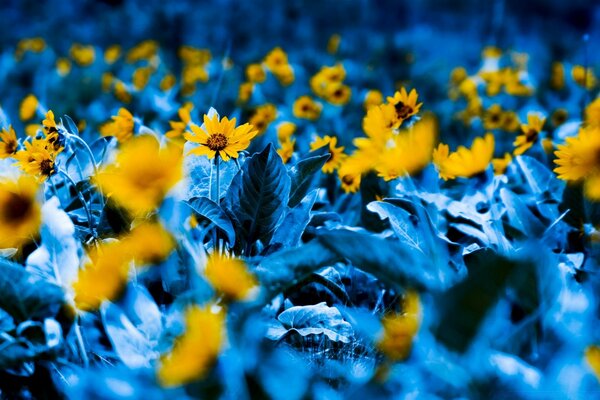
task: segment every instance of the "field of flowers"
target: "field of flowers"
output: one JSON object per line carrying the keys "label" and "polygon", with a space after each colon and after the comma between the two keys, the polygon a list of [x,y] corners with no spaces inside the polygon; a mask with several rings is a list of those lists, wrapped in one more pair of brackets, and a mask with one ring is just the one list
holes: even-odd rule
{"label": "field of flowers", "polygon": [[5,23],[0,33],[0,399],[9,399],[389,399],[591,399],[600,397],[600,106],[600,59],[595,48],[600,39],[600,7],[590,1],[473,1],[258,1],[162,2],[157,0],[33,1],[0,4]]}

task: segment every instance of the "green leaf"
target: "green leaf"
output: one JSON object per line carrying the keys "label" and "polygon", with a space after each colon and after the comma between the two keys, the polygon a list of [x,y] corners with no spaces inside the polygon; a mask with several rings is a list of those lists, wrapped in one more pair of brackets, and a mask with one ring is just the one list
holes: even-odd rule
{"label": "green leaf", "polygon": [[251,158],[247,160],[233,180],[224,200],[224,205],[235,224],[237,239],[236,247],[246,246],[247,252],[256,240],[260,240],[264,244],[268,244],[288,204],[290,185],[290,179],[281,159],[272,146],[268,145],[261,153],[254,154]]}
{"label": "green leaf", "polygon": [[30,319],[42,319],[48,317],[52,317],[56,315],[64,302],[64,294],[61,288],[44,280],[38,276],[29,272],[19,265],[5,260],[0,260],[0,307],[8,313],[18,322]]}
{"label": "green leaf", "polygon": [[198,198],[193,198],[186,202],[194,211],[196,213],[213,223],[219,229],[224,232],[230,245],[235,244],[236,237],[234,228],[226,212],[215,202],[205,197],[196,197]]}
{"label": "green leaf", "polygon": [[318,149],[317,151],[309,153],[309,156],[299,161],[295,166],[290,169],[289,174],[291,181],[291,186],[288,207],[294,207],[301,202],[310,189],[314,174],[320,170],[330,157],[330,153],[322,154],[318,154]]}

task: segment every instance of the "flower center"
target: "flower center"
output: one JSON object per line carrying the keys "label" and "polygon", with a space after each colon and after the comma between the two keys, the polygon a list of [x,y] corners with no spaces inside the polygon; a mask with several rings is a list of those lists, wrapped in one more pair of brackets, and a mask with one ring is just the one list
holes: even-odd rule
{"label": "flower center", "polygon": [[215,133],[211,135],[210,135],[207,141],[207,145],[211,150],[216,151],[221,151],[225,149],[227,147],[228,143],[228,139],[224,134],[220,133]]}
{"label": "flower center", "polygon": [[17,143],[18,142],[10,140],[12,141],[5,142],[5,147],[7,155],[8,154],[12,154],[16,153],[17,147]]}
{"label": "flower center", "polygon": [[537,140],[539,133],[538,131],[534,129],[531,129],[527,132],[526,137],[527,142],[533,142],[537,141]]}
{"label": "flower center", "polygon": [[398,118],[402,119],[406,119],[413,111],[412,107],[408,106],[401,102],[400,102],[395,105],[396,115],[397,113]]}
{"label": "flower center", "polygon": [[10,223],[17,223],[26,217],[32,207],[31,200],[19,194],[14,193],[10,193],[9,198],[3,206],[2,213],[2,219]]}
{"label": "flower center", "polygon": [[53,164],[52,160],[48,159],[44,159],[40,164],[40,170],[41,174],[46,176],[50,176],[53,171]]}

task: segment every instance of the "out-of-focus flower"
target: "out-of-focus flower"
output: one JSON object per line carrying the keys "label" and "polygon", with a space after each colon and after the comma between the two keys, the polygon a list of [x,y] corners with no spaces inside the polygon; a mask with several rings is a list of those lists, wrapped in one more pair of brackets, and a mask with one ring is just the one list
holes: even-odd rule
{"label": "out-of-focus flower", "polygon": [[158,222],[143,222],[133,228],[131,232],[121,240],[121,244],[126,252],[132,257],[137,265],[156,264],[166,259],[171,252],[175,247],[175,241],[171,234]]}
{"label": "out-of-focus flower", "polygon": [[376,165],[375,169],[382,178],[387,181],[406,175],[412,175],[418,173],[430,163],[435,142],[437,138],[437,130],[436,123],[433,117],[427,116],[412,127],[393,136],[387,144]]}
{"label": "out-of-focus flower", "polygon": [[175,86],[176,82],[176,76],[168,72],[161,80],[159,84],[160,89],[165,92],[171,89]]}
{"label": "out-of-focus flower", "polygon": [[500,175],[504,174],[508,166],[512,161],[513,159],[511,154],[506,152],[502,158],[496,158],[492,159],[492,163],[494,170],[495,175]]}
{"label": "out-of-focus flower", "polygon": [[277,152],[282,159],[283,163],[286,164],[291,158],[294,152],[295,140],[287,139],[279,142],[279,147],[277,150]]}
{"label": "out-of-focus flower", "polygon": [[318,119],[321,113],[322,106],[318,103],[313,100],[310,96],[305,95],[300,97],[293,103],[293,115],[297,118],[312,120]]}
{"label": "out-of-focus flower", "polygon": [[563,63],[559,62],[554,62],[551,67],[550,86],[554,90],[562,90],[565,85],[565,72]]}
{"label": "out-of-focus flower", "polygon": [[104,60],[107,64],[111,65],[115,63],[120,57],[122,51],[121,46],[115,44],[110,46],[105,50],[104,55]]}
{"label": "out-of-focus flower", "polygon": [[32,119],[36,114],[38,107],[39,103],[37,98],[34,94],[29,94],[21,101],[19,113],[21,121],[26,121]]}
{"label": "out-of-focus flower", "polygon": [[19,41],[16,48],[15,53],[15,57],[18,61],[23,57],[24,53],[29,52],[39,53],[44,51],[46,47],[46,43],[44,39],[40,37],[36,37],[32,38],[26,38]]}
{"label": "out-of-focus flower", "polygon": [[595,127],[585,127],[580,129],[577,137],[570,137],[566,138],[565,143],[557,146],[558,150],[554,153],[557,157],[554,161],[558,166],[553,170],[558,174],[558,178],[568,181],[584,181],[584,194],[590,199],[596,201],[600,200],[600,160],[598,156],[600,153],[600,130]]}
{"label": "out-of-focus flower", "polygon": [[341,41],[341,36],[338,34],[334,34],[330,36],[330,37],[327,44],[327,52],[330,54],[335,54],[338,52]]}
{"label": "out-of-focus flower", "polygon": [[290,139],[295,132],[297,128],[296,124],[293,123],[288,121],[285,121],[278,124],[276,129],[277,133],[278,140],[281,142],[285,141]]}
{"label": "out-of-focus flower", "polygon": [[590,345],[585,350],[585,360],[592,370],[597,379],[600,381],[600,346],[594,345]]}
{"label": "out-of-focus flower", "polygon": [[372,169],[375,160],[362,151],[355,151],[353,154],[343,160],[341,165],[338,169],[338,177],[341,183],[341,188],[347,193],[356,193],[359,189],[363,174]]}
{"label": "out-of-focus flower", "polygon": [[158,381],[165,387],[178,386],[201,379],[209,372],[225,344],[226,337],[225,314],[223,310],[214,313],[209,305],[203,308],[192,306],[185,311],[185,332],[177,339],[171,352],[162,356],[157,372]]}
{"label": "out-of-focus flower", "polygon": [[242,103],[246,103],[250,98],[251,97],[254,90],[254,84],[251,82],[245,82],[240,85],[238,92],[238,102]]}
{"label": "out-of-focus flower", "polygon": [[268,103],[257,107],[251,117],[250,117],[248,122],[255,127],[259,135],[263,134],[266,130],[271,122],[276,119],[277,113],[276,107],[272,104]]}
{"label": "out-of-focus flower", "polygon": [[520,121],[516,113],[512,111],[506,111],[502,113],[502,129],[505,131],[510,132],[514,132],[518,130],[520,126]]}
{"label": "out-of-focus flower", "polygon": [[72,66],[71,61],[67,58],[61,57],[63,58],[58,58],[56,62],[56,69],[58,74],[62,77],[63,77],[69,74],[71,70]]}
{"label": "out-of-focus flower", "polygon": [[120,101],[124,103],[130,103],[132,98],[131,94],[127,87],[122,81],[118,80],[115,80],[113,88],[115,97]]}
{"label": "out-of-focus flower", "polygon": [[97,310],[104,300],[111,301],[117,299],[122,292],[127,282],[130,258],[124,250],[123,246],[118,242],[110,242],[112,243],[102,244],[89,250],[87,255],[88,260],[85,264],[83,268],[79,270],[78,275],[72,284],[76,308],[82,311],[90,311]]}
{"label": "out-of-focus flower", "polygon": [[144,89],[147,85],[150,79],[153,72],[153,68],[148,66],[140,67],[135,70],[132,76],[132,83],[135,89],[139,91]]}
{"label": "out-of-focus flower", "polygon": [[597,79],[592,69],[587,67],[587,69],[580,65],[574,65],[571,71],[571,75],[576,84],[589,90],[594,89],[597,83]]}
{"label": "out-of-focus flower", "polygon": [[126,61],[129,63],[134,63],[138,61],[149,60],[155,56],[156,56],[159,47],[157,42],[153,40],[146,40],[141,42],[129,50],[126,57]]}
{"label": "out-of-focus flower", "polygon": [[14,157],[18,149],[18,142],[15,131],[12,126],[9,126],[8,129],[2,129],[0,132],[0,159],[11,157]]}
{"label": "out-of-focus flower", "polygon": [[343,105],[347,104],[350,100],[352,92],[350,87],[346,85],[342,84],[335,84],[333,85],[329,85],[326,89],[324,98],[330,103],[336,105]]}
{"label": "out-of-focus flower", "polygon": [[377,106],[383,103],[384,99],[383,98],[383,94],[378,90],[370,90],[366,93],[363,104],[364,109],[368,111],[371,107]]}
{"label": "out-of-focus flower", "polygon": [[170,127],[172,129],[166,132],[165,136],[171,138],[177,138],[182,137],[186,129],[191,121],[191,117],[190,112],[193,106],[191,103],[187,103],[187,104],[179,108],[178,115],[181,121],[169,121]]}
{"label": "out-of-focus flower", "polygon": [[204,273],[209,283],[219,292],[231,300],[238,301],[248,300],[257,291],[258,283],[255,277],[250,273],[246,264],[243,260],[232,256],[231,257],[214,252],[208,257]]}
{"label": "out-of-focus flower", "polygon": [[161,149],[157,140],[153,136],[144,135],[133,138],[123,144],[114,163],[100,170],[93,180],[101,189],[103,193],[113,199],[120,205],[135,215],[144,214],[156,209],[162,202],[166,194],[182,178],[182,158],[181,151],[177,146],[170,144]]}
{"label": "out-of-focus flower", "polygon": [[341,164],[345,157],[345,155],[343,152],[344,148],[343,146],[337,147],[337,137],[333,136],[326,135],[322,137],[317,136],[314,141],[310,145],[310,150],[313,151],[323,147],[328,146],[330,157],[324,165],[323,164],[322,171],[325,173],[333,173]]}
{"label": "out-of-focus flower", "polygon": [[485,130],[491,130],[498,129],[502,127],[504,113],[501,106],[499,104],[495,103],[488,108],[485,112],[483,118],[483,125]]}
{"label": "out-of-focus flower", "polygon": [[423,103],[417,103],[418,99],[418,94],[416,89],[412,89],[409,94],[403,86],[400,91],[395,92],[394,96],[386,98],[389,104],[394,107],[396,119],[392,127],[397,129],[402,123],[418,113]]}
{"label": "out-of-focus flower", "polygon": [[590,126],[600,127],[600,97],[597,98],[586,107],[585,112],[585,123]]}
{"label": "out-of-focus flower", "polygon": [[261,83],[265,81],[266,77],[266,73],[262,65],[256,63],[254,64],[249,64],[246,68],[245,73],[248,81],[254,83]]}
{"label": "out-of-focus flower", "polygon": [[382,320],[383,334],[376,345],[382,353],[393,362],[405,360],[410,354],[412,347],[413,340],[419,329],[421,317],[421,308],[418,294],[414,291],[408,291],[403,298],[402,312],[385,315]]}
{"label": "out-of-focus flower", "polygon": [[239,152],[246,149],[249,145],[251,140],[256,136],[258,132],[252,125],[247,123],[240,126],[236,127],[236,118],[229,120],[226,116],[219,120],[219,116],[216,114],[211,117],[204,115],[204,128],[195,125],[191,125],[192,133],[186,131],[184,134],[185,139],[200,145],[190,151],[190,154],[202,156],[206,156],[211,159],[217,156],[228,162],[232,158],[237,158]]}
{"label": "out-of-focus flower", "polygon": [[112,121],[105,123],[100,129],[100,133],[104,136],[113,136],[121,143],[125,142],[133,137],[135,121],[133,115],[125,108],[120,108],[117,115],[111,117]]}
{"label": "out-of-focus flower", "polygon": [[41,209],[39,204],[36,199],[39,186],[35,180],[29,177],[22,176],[16,180],[0,180],[0,248],[6,248],[19,247],[37,235],[41,222]]}
{"label": "out-of-focus flower", "polygon": [[95,48],[91,45],[85,45],[77,43],[74,43],[69,50],[69,54],[72,59],[80,66],[85,67],[90,65],[94,63],[95,59]]}
{"label": "out-of-focus flower", "polygon": [[483,138],[479,137],[475,138],[470,149],[460,145],[455,152],[449,153],[449,145],[441,143],[433,152],[433,160],[438,170],[440,177],[445,180],[454,179],[458,177],[468,178],[485,171],[493,158],[494,148],[494,135],[489,133]]}
{"label": "out-of-focus flower", "polygon": [[521,130],[523,133],[516,138],[513,144],[515,146],[514,155],[521,155],[529,149],[538,141],[540,132],[542,131],[543,126],[545,122],[545,118],[536,113],[529,113],[527,117],[529,123],[521,125]]}

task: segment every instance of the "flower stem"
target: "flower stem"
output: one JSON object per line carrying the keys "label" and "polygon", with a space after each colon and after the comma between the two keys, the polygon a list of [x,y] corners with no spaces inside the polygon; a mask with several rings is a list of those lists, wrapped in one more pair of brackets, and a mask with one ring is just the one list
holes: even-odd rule
{"label": "flower stem", "polygon": [[85,367],[88,367],[89,363],[89,361],[81,332],[79,319],[78,317],[74,325],[75,333],[77,340],[78,349],[82,360]]}
{"label": "flower stem", "polygon": [[[218,153],[215,157],[216,177],[215,193],[213,195],[213,199],[217,205],[220,205],[220,157]],[[219,244],[218,231],[215,225],[213,237],[213,243],[214,249],[219,253]]]}
{"label": "flower stem", "polygon": [[58,172],[60,174],[68,180],[75,190],[77,194],[79,199],[82,204],[87,216],[88,224],[90,231],[93,237],[96,238],[96,234],[93,223],[93,219],[91,213],[83,196],[81,192],[77,187],[76,184],[70,176],[63,170],[59,169]]}

